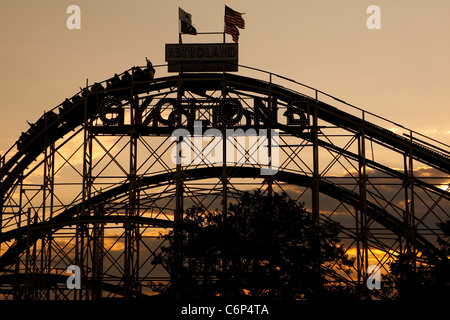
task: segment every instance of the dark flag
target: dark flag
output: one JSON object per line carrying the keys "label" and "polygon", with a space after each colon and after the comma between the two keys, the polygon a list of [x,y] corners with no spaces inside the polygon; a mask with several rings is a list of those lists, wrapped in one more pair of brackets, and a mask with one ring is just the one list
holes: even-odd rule
{"label": "dark flag", "polygon": [[197,33],[196,29],[192,26],[192,18],[191,14],[188,13],[183,10],[184,9],[179,8],[179,18],[181,25],[181,33],[186,34],[196,35]]}
{"label": "dark flag", "polygon": [[227,6],[225,6],[225,33],[231,34],[233,41],[237,43],[239,38],[239,33],[240,35],[238,28],[243,29],[245,28],[245,22],[243,18],[242,17],[243,13],[240,13],[233,10]]}

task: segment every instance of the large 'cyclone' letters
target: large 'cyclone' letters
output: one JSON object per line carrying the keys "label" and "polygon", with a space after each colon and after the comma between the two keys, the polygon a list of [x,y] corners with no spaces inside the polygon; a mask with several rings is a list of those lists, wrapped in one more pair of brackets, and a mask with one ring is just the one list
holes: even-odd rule
{"label": "large 'cyclone' letters", "polygon": [[[105,97],[101,102],[99,106],[99,112],[100,118],[104,125],[110,126],[118,124],[123,126],[124,116],[124,110],[121,105],[121,102],[117,99],[113,97]],[[107,117],[108,114],[112,115],[111,117]]]}
{"label": "large 'cyclone' letters", "polygon": [[[149,106],[153,100],[153,97],[146,97],[139,106],[139,99],[128,99],[129,104],[134,113],[134,119],[133,124],[147,126],[153,123],[153,126],[160,124],[171,127],[177,126],[179,114],[186,117],[186,121],[180,121],[182,126],[192,127],[195,120],[209,121],[206,119],[196,119],[196,110],[200,105],[195,98],[183,100],[184,103],[187,103],[188,107],[182,107],[182,103],[179,99],[173,98],[162,98],[153,106]],[[208,101],[212,103],[217,112],[215,118],[219,124],[228,127],[235,126],[242,122],[244,115],[246,120],[244,125],[275,125],[278,121],[278,106],[277,99],[273,98],[265,104],[262,98],[255,97],[253,100],[253,110],[244,108],[240,100],[235,98],[225,98],[218,101],[214,100]],[[101,102],[99,106],[99,117],[105,126],[123,125],[125,120],[125,104],[113,97],[106,97]],[[305,112],[308,109],[308,100],[290,99],[283,114],[286,118],[286,124],[289,126],[298,126],[305,127],[308,121]]]}

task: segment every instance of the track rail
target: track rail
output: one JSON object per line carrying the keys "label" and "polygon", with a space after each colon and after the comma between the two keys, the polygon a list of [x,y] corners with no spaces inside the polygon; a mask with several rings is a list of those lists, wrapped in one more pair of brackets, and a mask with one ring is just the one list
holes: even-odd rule
{"label": "track rail", "polygon": [[[93,223],[98,222],[102,223],[127,221],[145,225],[152,225],[160,227],[172,227],[173,222],[166,220],[138,217],[131,221],[124,217],[119,216],[91,217],[75,218],[75,214],[86,204],[81,202],[67,209],[55,217],[46,221],[15,229],[0,234],[0,242],[16,240],[0,258],[0,270],[16,261],[16,257],[22,253],[50,231],[55,232],[61,228],[79,223]],[[369,217],[381,225],[399,236],[403,235],[405,228],[404,222],[394,217],[383,208],[369,201],[367,203]],[[359,194],[324,180],[320,186],[320,192],[326,195],[344,202],[356,208],[359,204]],[[101,206],[111,200],[119,198],[129,191],[129,184],[125,183],[92,197],[89,201],[89,205],[93,208]],[[439,250],[423,236],[416,234],[417,248],[428,257],[430,262],[445,258]],[[300,186],[307,187],[311,185],[312,177],[289,172],[278,172],[274,178],[278,181]],[[169,172],[140,179],[139,183],[143,189],[156,185],[160,186],[169,183],[173,182],[175,172]],[[199,180],[213,177],[211,167],[204,167],[196,169],[189,169],[184,172],[189,180]],[[260,169],[251,167],[233,168],[235,178],[252,178],[258,175]]]}
{"label": "track rail", "polygon": [[[52,110],[46,113],[32,125],[30,129],[16,142],[17,152],[14,153],[14,145],[2,158],[0,170],[0,189],[5,196],[18,177],[45,148],[79,126],[88,118],[94,118],[98,116],[97,104],[101,98],[107,94],[124,97],[129,93],[131,85],[135,94],[173,87],[181,80],[186,88],[194,87],[198,89],[209,90],[218,88],[224,79],[230,87],[240,90],[248,90],[260,93],[266,93],[269,88],[272,96],[285,101],[297,98],[305,99],[309,103],[316,106],[319,118],[332,124],[353,132],[358,132],[363,129],[366,136],[401,154],[411,153],[412,157],[445,173],[450,174],[450,152],[440,147],[434,146],[429,143],[420,143],[416,140],[395,133],[387,129],[346,112],[314,98],[272,83],[260,80],[232,74],[184,74],[180,76],[174,76],[142,81],[138,78],[134,83],[124,81],[112,89],[99,89],[99,84],[95,84],[77,94],[68,101],[64,102]],[[105,80],[102,84],[111,80]],[[57,114],[54,110],[59,110]]]}

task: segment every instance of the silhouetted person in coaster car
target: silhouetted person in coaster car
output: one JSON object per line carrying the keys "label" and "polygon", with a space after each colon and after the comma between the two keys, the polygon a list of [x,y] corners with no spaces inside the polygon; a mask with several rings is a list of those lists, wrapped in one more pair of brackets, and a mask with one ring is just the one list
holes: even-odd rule
{"label": "silhouetted person in coaster car", "polygon": [[127,82],[131,80],[131,76],[127,70],[122,77],[122,81]]}
{"label": "silhouetted person in coaster car", "polygon": [[75,104],[81,101],[83,99],[78,95],[77,95],[72,98],[72,102]]}
{"label": "silhouetted person in coaster car", "polygon": [[91,89],[92,92],[103,91],[104,89],[104,88],[101,84],[96,82],[96,84],[95,82]]}
{"label": "silhouetted person in coaster car", "polygon": [[133,74],[135,81],[139,81],[141,80],[140,78],[142,77],[143,73],[142,69],[139,67],[133,67]]}
{"label": "silhouetted person in coaster car", "polygon": [[113,78],[109,79],[107,82],[107,87],[109,87],[113,88],[117,86],[120,82],[120,79],[118,75],[116,74],[114,74]]}
{"label": "silhouetted person in coaster car", "polygon": [[26,140],[27,138],[28,140],[29,134],[26,132],[22,132],[20,137],[18,141],[17,142],[17,149],[19,150],[23,147],[24,143]]}
{"label": "silhouetted person in coaster car", "polygon": [[90,90],[86,88],[82,88],[80,87],[81,92],[82,90],[81,95],[83,98],[86,97],[89,91]]}
{"label": "silhouetted person in coaster car", "polygon": [[66,110],[72,106],[73,104],[67,97],[62,104],[63,109]]}
{"label": "silhouetted person in coaster car", "polygon": [[156,72],[153,66],[152,65],[151,61],[146,58],[147,64],[147,71],[149,74],[149,76],[150,80],[154,79],[155,72]]}
{"label": "silhouetted person in coaster car", "polygon": [[73,103],[67,98],[66,98],[61,105],[58,110],[59,110],[59,115],[61,115],[73,105]]}
{"label": "silhouetted person in coaster car", "polygon": [[48,125],[54,122],[59,118],[57,114],[53,111],[49,111],[46,113],[46,117],[47,125]]}
{"label": "silhouetted person in coaster car", "polygon": [[43,127],[44,123],[45,113],[44,115],[40,117],[36,123],[36,127],[38,128]]}

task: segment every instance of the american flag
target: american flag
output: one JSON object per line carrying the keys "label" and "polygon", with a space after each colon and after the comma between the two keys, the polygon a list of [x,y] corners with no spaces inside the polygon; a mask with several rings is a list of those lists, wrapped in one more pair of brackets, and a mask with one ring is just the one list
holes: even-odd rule
{"label": "american flag", "polygon": [[225,33],[227,33],[231,35],[234,42],[238,43],[239,33],[240,35],[238,28],[243,29],[245,28],[245,22],[241,15],[244,13],[240,13],[233,10],[227,6],[225,6]]}

